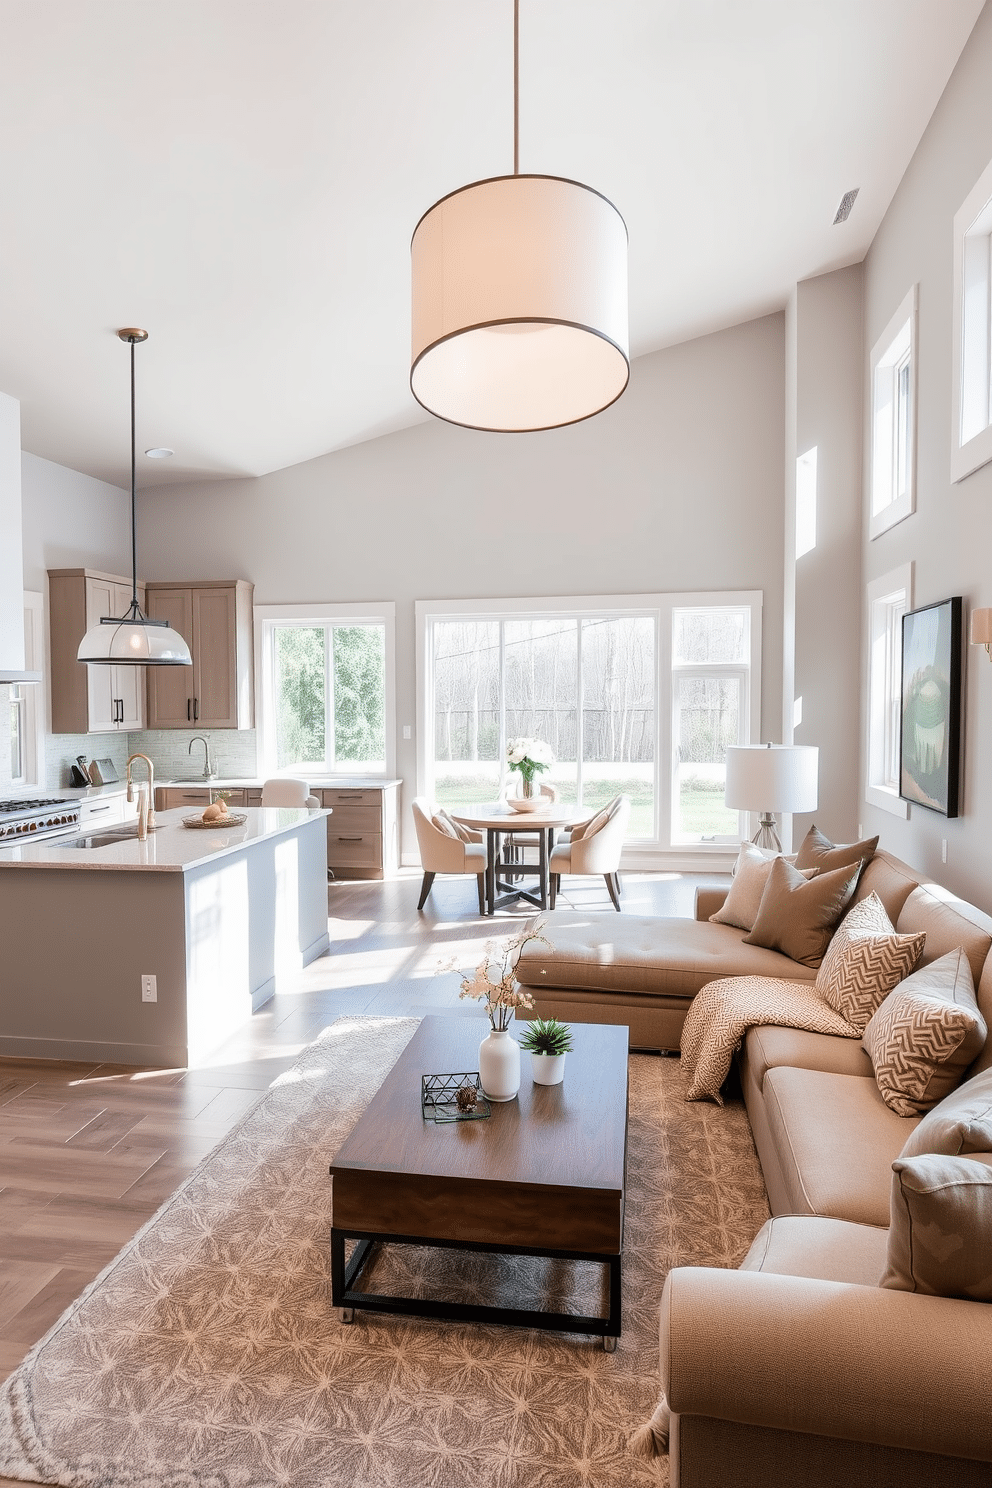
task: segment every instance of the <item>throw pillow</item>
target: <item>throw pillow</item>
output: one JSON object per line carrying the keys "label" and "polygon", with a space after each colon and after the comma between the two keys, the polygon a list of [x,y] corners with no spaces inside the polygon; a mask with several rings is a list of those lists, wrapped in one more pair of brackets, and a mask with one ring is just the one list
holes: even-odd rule
{"label": "throw pillow", "polygon": [[[727,897],[720,909],[709,917],[711,922],[733,926],[749,931],[753,928],[775,857],[750,843],[742,843]],[[817,869],[808,869],[802,874],[807,879],[816,875]]]}
{"label": "throw pillow", "polygon": [[754,926],[743,942],[779,951],[803,965],[814,968],[819,966],[834,928],[856,887],[860,866],[843,868],[807,879],[798,868],[777,857],[772,863]]}
{"label": "throw pillow", "polygon": [[573,829],[570,840],[574,843],[592,836],[600,830],[610,819],[612,813],[608,807],[602,810],[579,830]]}
{"label": "throw pillow", "polygon": [[861,871],[874,855],[878,842],[878,837],[847,845],[835,845],[813,824],[804,839],[796,856],[796,867],[801,868],[817,867],[823,872],[858,863]]}
{"label": "throw pillow", "polygon": [[433,824],[438,831],[451,838],[458,839],[458,834],[455,825],[444,811],[440,809],[431,819]]}
{"label": "throw pillow", "polygon": [[992,1151],[992,1067],[975,1075],[960,1085],[925,1115],[908,1137],[899,1157],[906,1158],[935,1153],[954,1156]]}
{"label": "throw pillow", "polygon": [[925,933],[897,934],[879,898],[872,894],[851,908],[836,931],[817,974],[816,987],[831,1007],[856,1029],[863,1031],[882,1001],[917,965],[925,944]]}
{"label": "throw pillow", "polygon": [[988,1243],[992,1228],[992,1154],[977,1154],[968,1158],[933,1154],[908,1159],[898,1158],[894,1163],[886,1270],[879,1284],[885,1288],[986,1302],[992,1301],[992,1249]]}
{"label": "throw pillow", "polygon": [[970,964],[960,947],[908,977],[886,998],[867,1024],[862,1043],[873,1064],[878,1088],[886,1104],[899,1115],[914,1116],[926,1112],[958,1085],[965,1071],[984,1046],[988,1028],[976,1002]]}

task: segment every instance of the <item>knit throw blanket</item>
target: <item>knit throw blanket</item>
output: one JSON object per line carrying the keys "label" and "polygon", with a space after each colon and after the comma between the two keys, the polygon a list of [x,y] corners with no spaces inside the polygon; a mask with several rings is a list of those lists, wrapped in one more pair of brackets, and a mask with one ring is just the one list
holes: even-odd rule
{"label": "knit throw blanket", "polygon": [[711,1099],[722,1105],[720,1089],[728,1073],[733,1055],[750,1027],[766,1025],[784,1026],[844,1037],[860,1038],[862,1033],[833,1010],[812,983],[757,976],[740,976],[713,980],[696,993],[687,1015],[681,1037],[682,1066],[689,1077],[687,1100]]}

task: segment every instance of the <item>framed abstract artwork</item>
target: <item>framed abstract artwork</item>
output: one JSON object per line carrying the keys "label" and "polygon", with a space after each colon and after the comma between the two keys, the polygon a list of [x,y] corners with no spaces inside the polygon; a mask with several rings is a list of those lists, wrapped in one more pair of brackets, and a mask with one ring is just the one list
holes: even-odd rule
{"label": "framed abstract artwork", "polygon": [[958,815],[959,798],[961,699],[962,600],[960,596],[904,614],[902,625],[902,680],[900,757],[900,797],[952,818]]}

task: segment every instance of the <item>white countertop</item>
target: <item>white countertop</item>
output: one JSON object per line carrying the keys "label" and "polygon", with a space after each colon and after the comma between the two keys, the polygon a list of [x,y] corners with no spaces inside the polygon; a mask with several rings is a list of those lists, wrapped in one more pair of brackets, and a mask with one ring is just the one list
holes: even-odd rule
{"label": "white countertop", "polygon": [[[206,779],[201,776],[168,779],[156,777],[154,786],[172,788],[186,787],[222,790],[227,789],[260,789],[268,779],[278,779],[280,776],[234,777],[220,776]],[[402,780],[379,777],[359,777],[310,775],[302,769],[290,778],[306,779],[311,789],[337,789],[354,790],[390,787],[402,784]],[[142,774],[135,779],[144,779]]]}
{"label": "white countertop", "polygon": [[191,829],[183,826],[183,817],[196,815],[185,808],[156,812],[158,827],[143,841],[138,841],[134,820],[124,824],[135,834],[95,848],[74,848],[60,845],[84,835],[90,836],[116,829],[112,826],[90,828],[68,838],[50,837],[0,849],[0,868],[81,869],[91,871],[149,871],[184,872],[249,845],[289,832],[306,821],[329,816],[329,811],[282,808],[243,808],[248,821],[233,827]]}

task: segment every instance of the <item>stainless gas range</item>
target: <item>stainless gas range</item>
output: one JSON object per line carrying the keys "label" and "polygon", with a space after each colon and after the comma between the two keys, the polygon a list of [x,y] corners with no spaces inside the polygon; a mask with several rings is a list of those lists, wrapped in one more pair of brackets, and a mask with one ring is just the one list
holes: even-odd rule
{"label": "stainless gas range", "polygon": [[80,809],[78,800],[61,798],[12,798],[0,801],[0,845],[9,845],[13,843],[66,832],[79,827]]}

